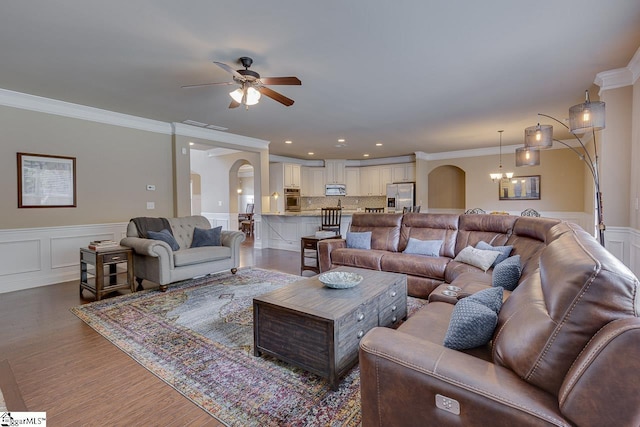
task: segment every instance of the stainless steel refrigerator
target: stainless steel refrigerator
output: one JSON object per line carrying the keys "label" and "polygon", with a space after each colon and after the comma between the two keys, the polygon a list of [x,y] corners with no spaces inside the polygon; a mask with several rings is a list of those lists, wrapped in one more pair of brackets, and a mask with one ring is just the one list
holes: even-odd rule
{"label": "stainless steel refrigerator", "polygon": [[387,212],[392,213],[399,212],[403,212],[403,208],[407,207],[408,208],[414,206],[415,192],[415,183],[396,183],[394,184],[387,184],[387,188],[386,192],[387,196]]}

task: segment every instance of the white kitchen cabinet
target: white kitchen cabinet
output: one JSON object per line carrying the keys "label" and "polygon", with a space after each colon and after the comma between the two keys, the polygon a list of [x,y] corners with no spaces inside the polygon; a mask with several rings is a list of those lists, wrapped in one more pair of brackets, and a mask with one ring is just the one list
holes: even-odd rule
{"label": "white kitchen cabinet", "polygon": [[345,174],[346,192],[347,196],[361,196],[360,187],[360,168],[354,167],[345,167]]}
{"label": "white kitchen cabinet", "polygon": [[301,166],[298,164],[292,164],[287,163],[283,164],[284,170],[284,188],[300,188],[301,184]]}
{"label": "white kitchen cabinet", "polygon": [[409,182],[415,182],[415,163],[404,163],[402,164],[398,164],[392,165],[391,174],[392,172],[392,183]]}
{"label": "white kitchen cabinet", "polygon": [[[381,176],[380,174],[381,168],[377,166],[368,166],[360,168],[360,196],[377,196],[382,195],[381,190]],[[386,191],[386,184],[385,186],[385,193]]]}
{"label": "white kitchen cabinet", "polygon": [[306,197],[320,197],[325,195],[325,167],[301,167],[301,196]]}
{"label": "white kitchen cabinet", "polygon": [[326,184],[346,184],[345,175],[345,170],[346,160],[325,160]]}
{"label": "white kitchen cabinet", "polygon": [[380,184],[379,193],[378,195],[386,195],[386,190],[387,184],[393,183],[392,176],[392,169],[391,165],[384,165],[379,167],[380,181],[379,179]]}

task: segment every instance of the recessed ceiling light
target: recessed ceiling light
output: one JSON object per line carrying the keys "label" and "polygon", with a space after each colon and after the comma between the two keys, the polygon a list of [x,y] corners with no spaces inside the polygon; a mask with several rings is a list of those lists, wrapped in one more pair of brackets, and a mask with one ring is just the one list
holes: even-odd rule
{"label": "recessed ceiling light", "polygon": [[316,153],[312,152],[308,152],[308,155],[313,155]]}
{"label": "recessed ceiling light", "polygon": [[189,142],[190,147],[191,146],[195,145],[195,143],[193,142]]}
{"label": "recessed ceiling light", "polygon": [[340,138],[339,140],[338,138],[338,142],[342,143],[346,141],[345,140],[344,138]]}
{"label": "recessed ceiling light", "polygon": [[292,144],[292,141],[291,140],[287,140],[286,139],[285,144]]}
{"label": "recessed ceiling light", "polygon": [[369,154],[363,154],[363,157],[369,157]]}
{"label": "recessed ceiling light", "polygon": [[378,147],[383,145],[383,143],[379,142],[375,144],[377,147],[378,145]]}

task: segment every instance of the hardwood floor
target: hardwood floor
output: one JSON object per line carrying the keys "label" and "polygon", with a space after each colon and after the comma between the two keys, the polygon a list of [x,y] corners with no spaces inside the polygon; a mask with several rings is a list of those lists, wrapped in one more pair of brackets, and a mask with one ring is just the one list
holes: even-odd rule
{"label": "hardwood floor", "polygon": [[[8,360],[25,404],[29,411],[46,411],[49,426],[97,426],[110,425],[199,426],[220,425],[208,414],[179,393],[149,372],[88,326],[69,311],[71,307],[93,301],[87,292],[80,299],[77,280],[33,289],[0,294],[0,360]],[[243,244],[241,251],[241,266],[254,266],[299,275],[299,253],[273,249],[253,250],[253,241],[249,238]],[[143,285],[152,285],[143,281]]]}

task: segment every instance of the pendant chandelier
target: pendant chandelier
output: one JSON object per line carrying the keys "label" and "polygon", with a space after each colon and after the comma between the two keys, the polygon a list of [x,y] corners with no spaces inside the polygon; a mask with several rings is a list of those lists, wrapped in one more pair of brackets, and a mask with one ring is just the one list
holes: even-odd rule
{"label": "pendant chandelier", "polygon": [[499,168],[498,172],[494,173],[490,173],[490,178],[495,182],[496,182],[504,178],[509,179],[513,177],[513,172],[504,172],[503,174],[502,167],[502,134],[503,130],[498,130],[500,136],[500,140],[499,163]]}

